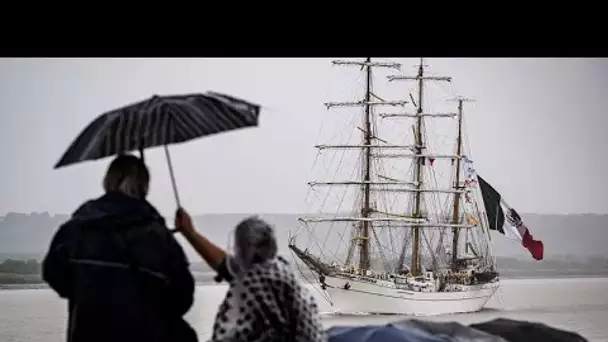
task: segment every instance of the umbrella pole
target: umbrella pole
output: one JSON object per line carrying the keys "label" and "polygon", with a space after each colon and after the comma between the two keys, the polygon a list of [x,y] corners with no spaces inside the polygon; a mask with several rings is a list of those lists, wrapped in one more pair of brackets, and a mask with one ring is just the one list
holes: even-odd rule
{"label": "umbrella pole", "polygon": [[142,148],[139,149],[140,157],[141,161],[145,163],[144,153],[144,149]]}
{"label": "umbrella pole", "polygon": [[176,202],[178,208],[181,207],[175,178],[171,159],[167,145],[165,145],[164,148],[166,157],[168,164],[169,171],[175,198]]}

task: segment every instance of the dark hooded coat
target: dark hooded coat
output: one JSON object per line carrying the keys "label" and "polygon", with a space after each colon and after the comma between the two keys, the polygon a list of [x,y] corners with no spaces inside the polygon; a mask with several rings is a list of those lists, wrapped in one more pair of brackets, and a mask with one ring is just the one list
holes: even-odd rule
{"label": "dark hooded coat", "polygon": [[53,238],[48,252],[43,262],[43,278],[53,290],[68,301],[67,342],[145,341],[150,342],[177,341],[193,342],[197,340],[195,332],[182,318],[193,304],[194,282],[185,253],[167,228],[163,218],[147,201],[137,199],[118,193],[110,193],[84,204],[61,226]]}

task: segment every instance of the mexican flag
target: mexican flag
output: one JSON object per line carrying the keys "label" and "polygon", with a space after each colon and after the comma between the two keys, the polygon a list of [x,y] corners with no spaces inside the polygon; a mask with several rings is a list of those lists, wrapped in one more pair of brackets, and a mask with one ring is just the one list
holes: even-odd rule
{"label": "mexican flag", "polygon": [[509,207],[498,192],[480,176],[476,175],[477,181],[483,198],[489,225],[489,229],[499,232],[509,238],[520,242],[524,247],[528,249],[532,256],[536,260],[542,260],[544,248],[542,241],[535,240],[515,210]]}

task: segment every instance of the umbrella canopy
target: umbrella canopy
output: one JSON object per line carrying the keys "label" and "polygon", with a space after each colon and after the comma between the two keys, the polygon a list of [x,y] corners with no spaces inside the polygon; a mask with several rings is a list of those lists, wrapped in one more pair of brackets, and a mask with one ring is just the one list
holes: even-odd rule
{"label": "umbrella canopy", "polygon": [[413,319],[405,320],[393,323],[394,325],[407,330],[421,330],[438,337],[442,337],[451,342],[508,342],[501,337],[467,326],[457,322],[438,322]]}
{"label": "umbrella canopy", "polygon": [[202,94],[195,94],[164,96],[153,96],[146,100],[104,113],[89,124],[70,146],[55,166],[57,168],[89,160],[94,160],[126,152],[153,147],[180,143],[204,136],[258,125],[260,106],[234,97],[213,92]]}
{"label": "umbrella canopy", "polygon": [[391,324],[385,325],[377,325],[353,327],[343,326],[339,326],[333,327],[327,330],[328,342],[416,342],[446,342],[446,339],[438,337],[419,329],[407,329]]}
{"label": "umbrella canopy", "polygon": [[502,337],[507,340],[515,342],[522,341],[571,342],[585,342],[588,340],[574,332],[557,329],[541,323],[514,320],[502,318],[498,318],[490,321],[471,325],[473,328],[493,334]]}
{"label": "umbrella canopy", "polygon": [[204,94],[193,94],[162,96],[155,95],[148,99],[123,107],[102,114],[86,127],[69,147],[54,168],[58,168],[90,160],[95,160],[136,150],[140,151],[143,160],[143,149],[164,145],[177,206],[180,205],[172,164],[167,146],[188,141],[205,136],[258,125],[260,106],[231,96],[214,92],[208,92]]}

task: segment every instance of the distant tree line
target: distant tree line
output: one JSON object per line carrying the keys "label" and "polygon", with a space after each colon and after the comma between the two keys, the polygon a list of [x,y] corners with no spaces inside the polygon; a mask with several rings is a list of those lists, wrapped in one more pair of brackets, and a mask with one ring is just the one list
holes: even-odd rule
{"label": "distant tree line", "polygon": [[[25,257],[20,254],[40,254],[46,251],[53,235],[59,226],[69,218],[67,215],[51,215],[46,212],[30,214],[9,212],[6,216],[0,216],[0,254],[19,254],[19,257],[9,257],[13,259],[29,259],[30,256]],[[0,261],[5,259],[0,257]]]}
{"label": "distant tree line", "polygon": [[41,270],[41,264],[36,259],[20,260],[7,259],[0,263],[0,273],[5,273],[25,275],[40,274]]}

